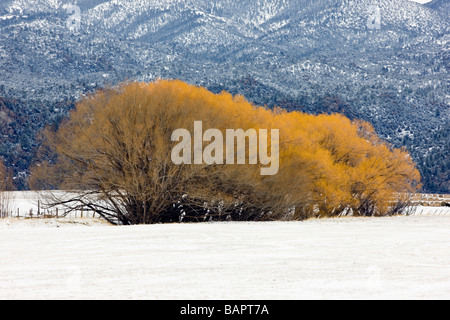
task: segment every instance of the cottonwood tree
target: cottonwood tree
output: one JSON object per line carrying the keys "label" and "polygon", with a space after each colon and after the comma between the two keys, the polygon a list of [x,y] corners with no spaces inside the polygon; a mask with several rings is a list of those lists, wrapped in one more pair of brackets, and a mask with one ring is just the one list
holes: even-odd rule
{"label": "cottonwood tree", "polygon": [[[204,164],[176,165],[171,159],[171,152],[174,145],[170,137],[177,128],[187,128],[191,130],[195,120],[202,119],[206,127],[221,128],[225,134],[226,128],[244,127],[257,128],[258,119],[253,118],[255,107],[240,97],[234,97],[228,94],[215,95],[205,89],[188,85],[179,81],[160,81],[152,84],[133,83],[98,92],[80,102],[67,120],[53,133],[48,127],[44,135],[46,142],[44,148],[46,153],[52,152],[51,161],[38,163],[33,170],[30,185],[38,189],[55,189],[68,190],[67,194],[55,193],[50,205],[65,205],[69,211],[83,208],[94,211],[112,223],[130,224],[180,221],[180,217],[186,220],[211,219],[225,219],[233,212],[240,212],[234,216],[249,218],[248,197],[268,195],[270,190],[265,189],[262,183],[256,183],[260,166],[247,167],[223,164],[209,165]],[[261,112],[269,112],[261,108]]]}
{"label": "cottonwood tree", "polygon": [[[205,89],[174,80],[160,80],[152,83],[130,83],[103,90],[81,100],[75,109],[56,131],[48,127],[43,134],[45,138],[41,153],[48,160],[37,163],[33,169],[30,185],[37,189],[50,189],[67,190],[65,194],[55,193],[49,205],[65,205],[69,211],[84,208],[94,211],[112,223],[127,224],[216,220],[283,220],[335,215],[352,212],[357,215],[387,215],[393,206],[391,195],[413,191],[417,188],[420,176],[406,151],[393,149],[379,139],[370,125],[364,122],[353,122],[339,114],[317,116],[255,106],[240,96],[233,96],[228,93],[214,94]],[[174,141],[173,134],[180,128],[187,130],[190,137],[195,136],[195,121],[201,121],[205,129],[214,128],[226,142],[227,129],[278,130],[279,168],[276,175],[262,175],[260,170],[266,167],[261,161],[250,162],[254,150],[244,149],[246,164],[238,164],[238,158],[231,164],[227,162],[227,152],[217,154],[219,149],[208,149],[216,140],[202,138],[200,149],[213,152],[216,162],[194,161],[195,140],[189,140],[191,163],[177,163],[172,158],[172,152],[180,141]],[[266,151],[275,150],[273,140],[267,139]],[[234,141],[234,149],[238,148],[240,142]]]}

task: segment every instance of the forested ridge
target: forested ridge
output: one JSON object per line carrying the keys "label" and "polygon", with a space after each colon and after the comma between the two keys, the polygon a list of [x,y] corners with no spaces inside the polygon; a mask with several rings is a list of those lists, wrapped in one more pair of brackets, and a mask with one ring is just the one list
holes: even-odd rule
{"label": "forested ridge", "polygon": [[449,193],[449,136],[450,110],[448,74],[450,70],[448,3],[436,0],[424,6],[407,0],[377,0],[381,16],[380,29],[371,29],[366,26],[374,2],[369,0],[354,1],[338,0],[229,1],[177,0],[165,1],[143,0],[121,1],[77,1],[80,11],[80,29],[70,30],[66,23],[74,16],[64,7],[69,1],[30,0],[24,1],[5,0],[0,3],[0,155],[15,174],[18,188],[27,188],[25,181],[39,144],[39,131],[49,123],[57,126],[70,109],[87,93],[128,80],[151,82],[157,79],[179,79],[191,84],[202,86],[217,94],[224,90],[242,96],[253,103],[313,114],[341,113],[352,119],[361,119],[371,123],[380,137],[397,148],[405,146],[417,164],[422,175],[424,192]]}

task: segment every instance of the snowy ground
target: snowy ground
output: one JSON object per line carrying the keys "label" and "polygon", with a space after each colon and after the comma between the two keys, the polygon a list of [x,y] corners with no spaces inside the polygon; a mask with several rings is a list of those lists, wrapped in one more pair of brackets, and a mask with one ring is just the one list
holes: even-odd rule
{"label": "snowy ground", "polygon": [[313,220],[302,222],[178,224],[122,227],[110,226],[94,219],[37,219],[33,220],[15,219],[0,220],[0,299],[251,299],[291,300],[296,299],[450,299],[450,216],[424,216],[383,218],[348,218]]}

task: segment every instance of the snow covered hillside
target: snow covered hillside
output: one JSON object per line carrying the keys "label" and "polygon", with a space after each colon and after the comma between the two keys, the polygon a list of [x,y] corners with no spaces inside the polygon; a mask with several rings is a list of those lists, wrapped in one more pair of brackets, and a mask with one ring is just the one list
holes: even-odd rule
{"label": "snow covered hillside", "polygon": [[[97,88],[127,80],[152,81],[159,78],[175,78],[219,92],[223,90],[242,95],[256,104],[314,113],[342,113],[349,117],[363,119],[372,123],[380,136],[398,147],[406,146],[421,170],[426,192],[449,193],[448,149],[450,97],[448,93],[449,45],[448,1],[435,0],[427,6],[406,0],[246,0],[242,1],[222,0],[116,0],[112,1],[100,0],[1,0],[0,8],[0,98],[0,152],[9,167],[13,167],[18,177],[25,177],[33,159],[32,152],[38,145],[35,136],[42,126],[60,121],[80,96]],[[371,25],[374,14],[379,16],[379,25]]]}

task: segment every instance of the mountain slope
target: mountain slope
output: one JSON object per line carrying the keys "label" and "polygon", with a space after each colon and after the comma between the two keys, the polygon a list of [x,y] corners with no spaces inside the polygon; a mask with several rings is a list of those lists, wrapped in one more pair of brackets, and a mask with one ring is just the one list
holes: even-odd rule
{"label": "mountain slope", "polygon": [[[442,140],[450,118],[449,72],[450,62],[448,17],[442,14],[447,2],[436,0],[426,6],[405,0],[354,1],[346,0],[240,0],[167,0],[95,1],[79,0],[80,16],[79,26],[72,30],[67,26],[76,16],[76,12],[68,9],[69,1],[47,0],[7,0],[0,4],[0,96],[20,102],[15,108],[28,108],[33,111],[20,113],[33,117],[40,108],[33,105],[46,105],[47,119],[58,119],[65,109],[54,105],[63,101],[74,100],[95,88],[129,79],[151,81],[157,78],[179,78],[188,82],[205,86],[214,91],[226,90],[243,95],[257,104],[282,107],[314,113],[327,112],[342,112],[350,117],[361,118],[372,122],[380,135],[397,146],[407,146],[421,168],[427,191],[449,191],[448,149]],[[29,145],[37,145],[30,137],[20,138],[13,135],[3,138],[8,145],[2,153],[18,172],[27,167],[14,156],[21,140],[28,140]],[[379,26],[373,24],[379,11]]]}
{"label": "mountain slope", "polygon": [[450,2],[446,0],[434,0],[426,4],[426,6],[438,12],[438,14],[442,15],[442,17],[448,20],[450,16]]}

